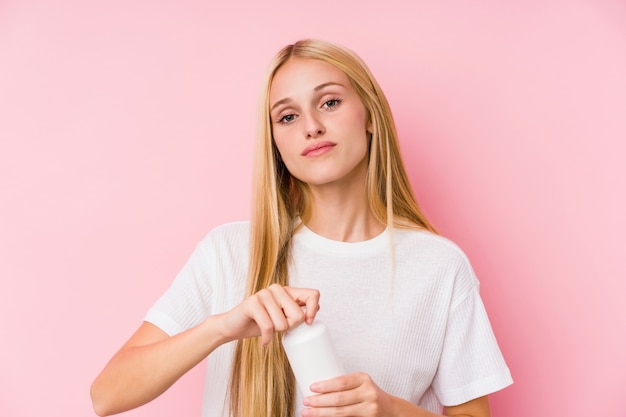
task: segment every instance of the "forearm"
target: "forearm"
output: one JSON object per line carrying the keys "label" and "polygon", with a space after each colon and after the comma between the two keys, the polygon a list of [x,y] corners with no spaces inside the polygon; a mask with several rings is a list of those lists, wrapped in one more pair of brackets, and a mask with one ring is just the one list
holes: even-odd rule
{"label": "forearm", "polygon": [[393,411],[393,416],[398,417],[440,417],[442,416],[430,412],[410,402],[400,398],[396,397],[392,397]]}
{"label": "forearm", "polygon": [[[453,417],[490,417],[490,410],[488,396],[484,396],[475,399],[463,404],[444,408],[444,416]],[[423,409],[408,401],[396,397],[392,397],[393,408],[395,417],[440,417],[440,414],[435,414]]]}
{"label": "forearm", "polygon": [[[307,319],[311,322],[319,308],[319,291],[313,289],[285,287],[274,284],[250,296],[230,311],[209,317],[201,324],[171,338],[155,326],[145,322],[122,348],[118,351],[92,385],[91,393],[94,409],[98,415],[104,416],[132,409],[148,402],[160,395],[184,374],[221,345],[234,340],[260,336],[261,343],[269,343],[275,331],[286,331],[298,325]],[[303,311],[302,306],[306,306],[306,315]]]}
{"label": "forearm", "polygon": [[201,361],[220,345],[228,341],[220,330],[220,316],[209,317],[200,325],[172,337],[158,336],[153,329],[141,328],[120,350],[111,360],[94,382],[90,391],[95,411],[100,415],[114,414],[140,406],[159,396],[184,374]]}

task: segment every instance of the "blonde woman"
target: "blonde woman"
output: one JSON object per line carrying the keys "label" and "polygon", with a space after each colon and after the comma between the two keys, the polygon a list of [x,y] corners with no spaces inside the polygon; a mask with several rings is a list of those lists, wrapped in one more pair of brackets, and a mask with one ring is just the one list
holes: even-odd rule
{"label": "blonde woman", "polygon": [[[508,386],[512,381],[493,334],[478,292],[478,283],[464,254],[453,243],[438,235],[417,206],[400,157],[394,124],[386,98],[364,63],[348,49],[317,40],[303,40],[280,50],[270,68],[261,102],[257,150],[255,203],[252,221],[226,224],[213,230],[200,243],[168,291],[154,305],[139,328],[94,381],[91,392],[95,410],[101,416],[135,408],[157,397],[193,366],[208,357],[203,417],[356,416],[360,417],[423,416],[439,415],[489,417],[488,394]],[[281,344],[281,334],[304,322],[309,324],[318,318],[325,320],[347,374],[311,385],[315,396],[301,397]]]}

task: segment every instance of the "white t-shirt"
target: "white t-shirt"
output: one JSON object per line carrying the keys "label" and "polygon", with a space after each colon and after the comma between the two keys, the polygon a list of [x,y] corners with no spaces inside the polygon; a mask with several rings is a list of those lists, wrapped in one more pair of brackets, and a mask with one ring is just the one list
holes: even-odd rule
{"label": "white t-shirt", "polygon": [[[326,324],[338,355],[348,373],[359,371],[368,373],[380,388],[391,394],[405,399],[434,413],[440,413],[443,405],[457,405],[504,388],[512,383],[511,375],[500,352],[479,294],[479,284],[464,253],[449,240],[425,231],[390,229],[370,240],[352,243],[329,240],[304,227],[294,235],[289,275],[291,286],[317,288],[321,294],[318,318]],[[169,289],[148,312],[145,320],[154,324],[171,336],[198,324],[210,315],[230,310],[243,300],[249,259],[249,222],[236,222],[217,227],[201,241]],[[226,394],[229,381],[234,341],[216,349],[208,358],[203,417],[223,417],[228,415]],[[300,416],[302,396],[298,393],[296,401],[296,416]],[[395,264],[391,267],[391,241]]]}

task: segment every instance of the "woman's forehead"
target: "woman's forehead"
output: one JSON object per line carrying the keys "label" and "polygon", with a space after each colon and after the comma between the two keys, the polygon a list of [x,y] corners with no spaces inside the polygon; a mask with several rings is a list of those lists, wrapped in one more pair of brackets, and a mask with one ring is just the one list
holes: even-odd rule
{"label": "woman's forehead", "polygon": [[347,88],[351,85],[350,80],[344,72],[338,68],[322,60],[306,58],[291,58],[278,69],[270,85],[270,103],[272,103],[290,96],[290,94],[295,94],[313,91],[321,86],[332,83],[341,85]]}

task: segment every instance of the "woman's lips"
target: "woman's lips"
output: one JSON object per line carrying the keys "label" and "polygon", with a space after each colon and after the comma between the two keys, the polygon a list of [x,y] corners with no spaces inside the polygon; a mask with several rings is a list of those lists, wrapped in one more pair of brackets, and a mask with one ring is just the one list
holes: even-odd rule
{"label": "woman's lips", "polygon": [[321,142],[313,144],[304,149],[301,154],[303,156],[310,157],[314,157],[322,155],[332,150],[336,143],[328,141],[323,141],[325,142]]}

